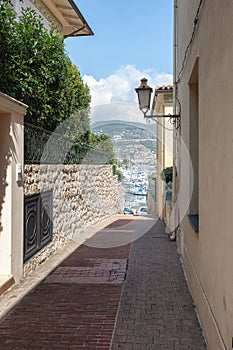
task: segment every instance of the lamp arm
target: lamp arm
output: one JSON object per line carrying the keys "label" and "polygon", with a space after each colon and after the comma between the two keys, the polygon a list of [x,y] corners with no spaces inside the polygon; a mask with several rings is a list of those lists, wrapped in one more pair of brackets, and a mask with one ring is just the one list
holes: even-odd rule
{"label": "lamp arm", "polygon": [[171,114],[161,115],[146,115],[146,113],[144,113],[144,117],[147,118],[157,118],[155,119],[160,118],[165,118],[174,119],[178,119],[180,118],[180,114],[174,114],[176,115]]}
{"label": "lamp arm", "polygon": [[148,123],[152,118],[153,121],[158,122],[157,119],[162,118],[169,118],[169,122],[173,125],[174,125],[176,129],[179,129],[181,124],[181,119],[180,114],[176,114],[174,115],[170,114],[164,115],[146,115],[146,112],[143,112],[144,116],[144,117]]}

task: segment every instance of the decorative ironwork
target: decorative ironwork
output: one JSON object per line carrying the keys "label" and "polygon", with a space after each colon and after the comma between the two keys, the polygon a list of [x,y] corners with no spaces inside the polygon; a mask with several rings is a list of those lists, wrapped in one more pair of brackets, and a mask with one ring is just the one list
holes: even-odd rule
{"label": "decorative ironwork", "polygon": [[172,182],[167,183],[165,184],[165,188],[166,200],[170,208],[172,208]]}
{"label": "decorative ironwork", "polygon": [[42,128],[26,123],[24,127],[25,148],[24,152],[25,156],[25,164],[82,164],[80,163],[89,164],[110,164],[110,156],[108,152],[105,152],[97,148],[93,148],[86,144],[81,145],[66,137],[55,132],[51,132]]}
{"label": "decorative ironwork", "polygon": [[25,262],[37,253],[41,249],[50,242],[52,241],[53,226],[52,222],[53,204],[53,200],[52,191],[51,190],[28,196],[25,196],[24,205],[24,262]]}

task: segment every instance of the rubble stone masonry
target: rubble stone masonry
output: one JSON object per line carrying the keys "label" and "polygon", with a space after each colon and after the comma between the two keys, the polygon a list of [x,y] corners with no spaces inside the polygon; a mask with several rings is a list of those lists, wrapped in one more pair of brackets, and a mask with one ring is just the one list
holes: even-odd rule
{"label": "rubble stone masonry", "polygon": [[63,247],[71,239],[82,243],[84,233],[99,223],[123,212],[123,190],[122,185],[118,182],[117,177],[113,175],[112,165],[25,165],[24,172],[24,192],[25,196],[53,189],[53,241],[25,264],[24,271],[24,276],[34,269],[52,254]]}

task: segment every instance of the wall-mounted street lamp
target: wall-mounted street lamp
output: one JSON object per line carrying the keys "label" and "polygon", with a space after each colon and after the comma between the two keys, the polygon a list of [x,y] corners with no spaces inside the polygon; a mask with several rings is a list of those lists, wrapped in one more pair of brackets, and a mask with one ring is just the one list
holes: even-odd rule
{"label": "wall-mounted street lamp", "polygon": [[135,90],[138,96],[139,107],[142,112],[143,112],[145,120],[146,119],[150,119],[165,118],[169,118],[169,121],[174,125],[176,129],[180,128],[180,114],[176,114],[170,115],[172,114],[164,115],[147,115],[147,113],[150,109],[151,97],[153,90],[150,86],[147,85],[147,80],[148,79],[145,78],[141,79],[141,85],[137,88]]}

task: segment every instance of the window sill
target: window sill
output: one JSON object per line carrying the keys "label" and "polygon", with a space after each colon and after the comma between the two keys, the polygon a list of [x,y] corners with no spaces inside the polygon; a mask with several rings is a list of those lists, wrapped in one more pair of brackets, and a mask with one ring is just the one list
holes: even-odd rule
{"label": "window sill", "polygon": [[191,214],[189,215],[188,216],[189,220],[191,225],[196,233],[199,233],[199,214]]}

